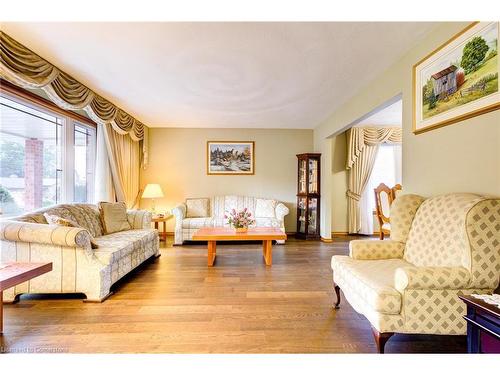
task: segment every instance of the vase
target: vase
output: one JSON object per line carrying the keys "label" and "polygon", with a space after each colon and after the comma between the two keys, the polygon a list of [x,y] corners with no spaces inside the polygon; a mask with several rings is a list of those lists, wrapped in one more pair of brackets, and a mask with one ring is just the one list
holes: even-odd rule
{"label": "vase", "polygon": [[248,227],[243,227],[239,228],[235,228],[236,233],[244,233],[248,231]]}

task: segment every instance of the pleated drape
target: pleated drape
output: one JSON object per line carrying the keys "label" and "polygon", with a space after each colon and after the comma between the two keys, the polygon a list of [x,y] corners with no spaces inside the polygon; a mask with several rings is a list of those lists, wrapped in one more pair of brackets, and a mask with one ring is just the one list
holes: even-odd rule
{"label": "pleated drape", "polygon": [[[123,110],[113,104],[33,52],[0,30],[0,76],[18,86],[25,88],[34,88],[43,90],[53,102],[64,109],[73,110],[84,110],[98,125],[98,134],[102,131],[103,137],[98,138],[98,148],[97,163],[109,163],[113,186],[97,186],[96,195],[108,199],[113,191],[119,201],[125,201],[129,207],[133,204],[139,190],[139,170],[141,166],[146,170],[148,163],[148,134],[146,126]],[[108,173],[106,165],[101,165],[96,167],[103,179],[97,181],[97,185],[106,184]],[[101,147],[103,141],[106,147]]]}
{"label": "pleated drape", "polygon": [[346,193],[348,201],[348,227],[349,233],[359,233],[361,226],[361,218],[359,202],[373,170],[374,165],[380,143],[387,143],[400,144],[402,141],[402,129],[394,127],[367,127],[365,128],[350,128],[347,133],[348,149],[346,170],[348,168],[348,189]]}
{"label": "pleated drape", "polygon": [[125,202],[128,208],[132,208],[135,202],[139,189],[139,168],[136,167],[140,165],[140,146],[138,142],[134,142],[128,136],[120,134],[112,130],[110,124],[106,124],[104,128],[104,136],[108,153],[109,165],[117,200]]}

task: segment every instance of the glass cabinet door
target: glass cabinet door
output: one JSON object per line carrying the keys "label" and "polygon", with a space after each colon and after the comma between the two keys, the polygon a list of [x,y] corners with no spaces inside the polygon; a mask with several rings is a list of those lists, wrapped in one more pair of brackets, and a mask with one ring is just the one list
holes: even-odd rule
{"label": "glass cabinet door", "polygon": [[299,193],[306,193],[306,184],[307,168],[306,159],[305,161],[304,159],[299,161],[299,180],[298,178],[299,184],[298,189]]}
{"label": "glass cabinet door", "polygon": [[298,213],[299,211],[298,219],[298,226],[297,231],[300,233],[306,233],[306,213],[307,215],[306,199],[305,197],[301,197],[298,201]]}
{"label": "glass cabinet door", "polygon": [[309,193],[314,193],[312,194],[318,193],[318,160],[316,159],[309,159],[309,185],[308,187]]}
{"label": "glass cabinet door", "polygon": [[318,199],[316,198],[309,198],[308,213],[308,224],[307,233],[310,234],[315,234],[317,233],[318,225],[317,221],[318,217],[317,213],[318,213],[317,207]]}

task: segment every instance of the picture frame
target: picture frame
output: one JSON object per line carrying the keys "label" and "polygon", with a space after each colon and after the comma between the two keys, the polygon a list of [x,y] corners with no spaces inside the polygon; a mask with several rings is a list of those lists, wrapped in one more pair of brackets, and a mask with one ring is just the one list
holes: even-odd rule
{"label": "picture frame", "polygon": [[474,22],[415,64],[413,70],[413,133],[418,134],[448,125],[492,111],[500,109],[500,94],[498,82],[498,76],[500,72],[500,65],[498,61],[498,43],[500,28],[500,22]]}
{"label": "picture frame", "polygon": [[255,141],[207,141],[207,158],[206,163],[207,171],[207,175],[254,175],[255,171]]}

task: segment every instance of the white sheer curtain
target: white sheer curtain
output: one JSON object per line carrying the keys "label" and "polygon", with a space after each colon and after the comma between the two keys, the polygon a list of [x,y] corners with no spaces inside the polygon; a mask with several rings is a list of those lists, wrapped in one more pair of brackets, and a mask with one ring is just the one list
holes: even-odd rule
{"label": "white sheer curtain", "polygon": [[372,235],[374,230],[373,225],[373,211],[375,208],[374,190],[381,182],[392,188],[396,183],[401,183],[402,167],[401,169],[402,153],[402,148],[400,144],[381,144],[378,152],[372,172],[367,184],[366,188],[362,194],[359,202],[361,215],[360,221],[361,227],[360,234]]}

